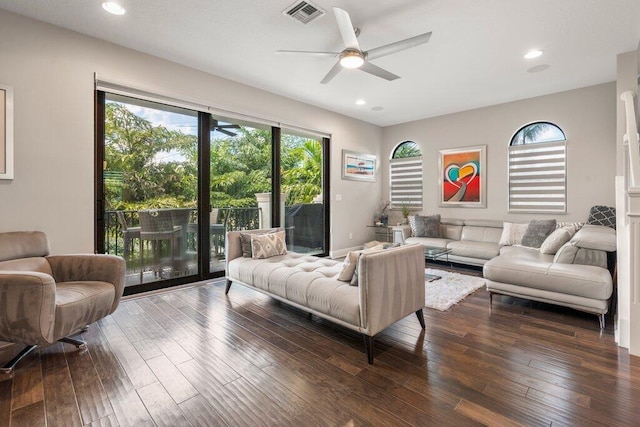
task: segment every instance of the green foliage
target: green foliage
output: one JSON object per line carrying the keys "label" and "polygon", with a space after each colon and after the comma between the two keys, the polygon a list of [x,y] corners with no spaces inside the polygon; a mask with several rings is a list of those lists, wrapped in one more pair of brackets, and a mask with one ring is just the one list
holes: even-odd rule
{"label": "green foliage", "polygon": [[397,147],[393,154],[393,158],[401,158],[414,157],[421,156],[421,151],[418,145],[414,142],[410,141],[406,141]]}
{"label": "green foliage", "polygon": [[[149,121],[132,113],[123,103],[108,102],[106,106],[105,137],[105,189],[108,209],[137,210],[146,208],[197,207],[198,162],[197,137],[168,129],[163,126],[155,126]],[[247,207],[256,206],[255,193],[271,192],[271,131],[242,127],[234,131],[238,135],[211,139],[210,183],[211,207]],[[282,135],[282,190],[289,194],[286,204],[309,203],[322,192],[322,145],[317,141],[290,135]]]}

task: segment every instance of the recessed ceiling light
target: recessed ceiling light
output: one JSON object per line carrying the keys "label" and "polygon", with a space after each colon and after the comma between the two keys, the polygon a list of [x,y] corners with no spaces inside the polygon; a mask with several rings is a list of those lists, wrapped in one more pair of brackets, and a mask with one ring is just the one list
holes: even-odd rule
{"label": "recessed ceiling light", "polygon": [[526,70],[529,73],[536,73],[544,71],[550,68],[551,67],[547,64],[539,64],[541,65],[537,65]]}
{"label": "recessed ceiling light", "polygon": [[123,7],[118,4],[114,2],[102,2],[102,5],[103,9],[112,14],[117,15],[123,15],[127,12],[126,11]]}
{"label": "recessed ceiling light", "polygon": [[358,105],[365,105],[366,103],[367,102],[363,99],[359,99],[355,102],[357,106]]}
{"label": "recessed ceiling light", "polygon": [[524,56],[525,59],[531,59],[536,58],[542,55],[544,51],[540,50],[529,50]]}
{"label": "recessed ceiling light", "polygon": [[375,106],[370,109],[373,111],[380,111],[384,110],[384,107],[380,106]]}

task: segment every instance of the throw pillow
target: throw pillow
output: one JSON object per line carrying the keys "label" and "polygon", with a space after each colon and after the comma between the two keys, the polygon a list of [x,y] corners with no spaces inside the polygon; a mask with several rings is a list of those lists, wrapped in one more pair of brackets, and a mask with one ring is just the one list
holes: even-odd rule
{"label": "throw pillow", "polygon": [[246,258],[251,258],[252,256],[251,243],[251,234],[249,233],[240,233],[241,244],[242,256]]}
{"label": "throw pillow", "polygon": [[555,255],[558,250],[574,236],[573,227],[570,226],[557,229],[548,236],[544,241],[540,247],[540,253],[552,255]]}
{"label": "throw pillow", "polygon": [[614,207],[600,206],[593,206],[590,210],[588,219],[586,224],[593,225],[600,225],[616,229],[616,210]]}
{"label": "throw pillow", "polygon": [[416,220],[417,215],[409,215],[408,218],[409,225],[411,229],[411,236],[413,237],[417,237]]}
{"label": "throw pillow", "polygon": [[532,220],[529,225],[522,239],[522,245],[525,246],[535,248],[539,248],[545,240],[556,228],[556,219],[550,220]]}
{"label": "throw pillow", "polygon": [[359,257],[364,253],[369,253],[376,252],[380,251],[384,249],[384,247],[381,243],[381,245],[375,246],[365,250],[359,251],[355,263],[355,268],[350,283],[351,286],[358,286],[358,269]]}
{"label": "throw pillow", "polygon": [[422,237],[438,238],[441,237],[440,216],[439,214],[429,216],[416,216],[416,226],[417,236]]}
{"label": "throw pillow", "polygon": [[275,233],[261,234],[251,234],[251,240],[252,258],[257,259],[264,259],[279,255],[283,255],[287,253],[285,241],[285,234],[283,230]]}
{"label": "throw pillow", "polygon": [[363,245],[363,249],[368,249],[377,246],[381,245],[385,242],[379,242],[381,241],[373,240],[375,241],[368,242]]}
{"label": "throw pillow", "polygon": [[507,246],[520,245],[523,237],[528,227],[528,223],[519,223],[503,222],[503,231],[500,239],[499,246]]}
{"label": "throw pillow", "polygon": [[355,272],[357,264],[361,251],[350,251],[344,259],[342,268],[337,278],[337,280],[348,282],[351,282]]}

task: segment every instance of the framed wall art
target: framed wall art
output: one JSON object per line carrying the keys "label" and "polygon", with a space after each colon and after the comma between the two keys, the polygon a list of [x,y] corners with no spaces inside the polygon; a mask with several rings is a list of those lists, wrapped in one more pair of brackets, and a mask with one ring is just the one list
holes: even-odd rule
{"label": "framed wall art", "polygon": [[0,179],[13,179],[13,87],[0,84]]}
{"label": "framed wall art", "polygon": [[376,156],[374,155],[359,153],[342,149],[342,179],[373,182],[376,182]]}
{"label": "framed wall art", "polygon": [[439,206],[444,207],[469,207],[486,208],[486,145],[453,149],[439,150],[439,191],[440,197]]}

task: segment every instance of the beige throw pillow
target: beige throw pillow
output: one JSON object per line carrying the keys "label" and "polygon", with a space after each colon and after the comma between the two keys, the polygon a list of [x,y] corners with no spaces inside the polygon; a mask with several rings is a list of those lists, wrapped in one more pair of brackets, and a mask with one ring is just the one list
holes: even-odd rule
{"label": "beige throw pillow", "polygon": [[251,234],[251,240],[252,258],[257,259],[263,259],[286,254],[287,252],[285,241],[285,234],[283,230],[275,233],[261,234]]}
{"label": "beige throw pillow", "polygon": [[503,231],[499,242],[500,246],[508,246],[521,245],[523,237],[527,230],[529,224],[527,223],[523,224],[519,223],[503,222]]}
{"label": "beige throw pillow", "polygon": [[377,246],[376,246],[366,249],[367,250],[357,251],[359,252],[356,259],[355,263],[355,267],[350,283],[351,286],[358,286],[358,266],[359,258],[361,254],[366,253],[378,252],[384,250],[384,245],[382,244]]}
{"label": "beige throw pillow", "polygon": [[345,258],[343,262],[343,266],[337,278],[338,280],[346,282],[350,282],[352,280],[356,267],[359,257],[362,251],[350,251]]}
{"label": "beige throw pillow", "polygon": [[571,239],[573,235],[572,231],[573,227],[569,226],[570,227],[565,227],[559,228],[549,235],[544,241],[540,247],[540,253],[544,254],[555,255],[558,250],[566,243]]}

